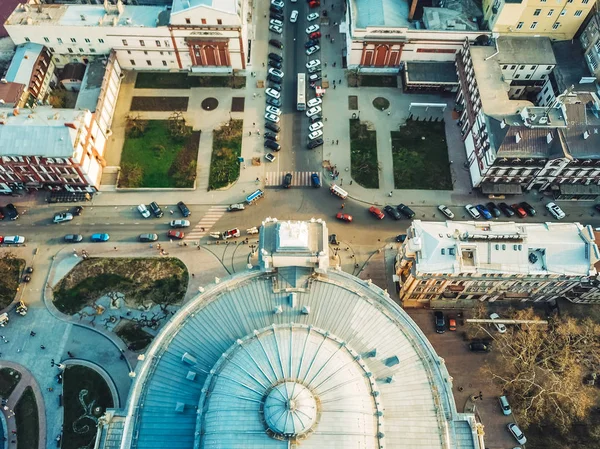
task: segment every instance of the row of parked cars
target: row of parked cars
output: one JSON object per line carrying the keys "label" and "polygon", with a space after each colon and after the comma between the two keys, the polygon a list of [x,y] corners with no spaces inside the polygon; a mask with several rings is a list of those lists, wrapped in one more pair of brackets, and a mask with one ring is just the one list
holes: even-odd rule
{"label": "row of parked cars", "polygon": [[[492,202],[490,202],[485,205],[481,204],[475,205],[467,204],[465,208],[471,217],[475,219],[482,219],[490,220],[494,218],[498,218],[503,214],[509,218],[515,217],[524,218],[528,216],[534,217],[537,212],[533,206],[526,202],[517,203],[512,205],[502,202],[497,205]],[[552,216],[559,220],[567,216],[555,202],[548,202],[545,206]],[[452,219],[455,215],[444,205],[438,207],[441,212],[448,218]]]}
{"label": "row of parked cars", "polygon": [[[137,206],[137,211],[141,214],[143,218],[150,218],[152,215],[156,218],[161,218],[164,214],[160,206],[155,202],[151,202],[148,206],[141,204]],[[177,202],[177,207],[181,213],[183,217],[188,218],[191,214],[191,212],[187,206],[183,201]],[[189,224],[186,220],[178,220],[181,221],[185,221]],[[173,213],[173,211],[170,212]]]}
{"label": "row of parked cars", "polygon": [[[407,206],[402,203],[394,207],[390,205],[386,205],[383,209],[389,216],[395,220],[407,219],[411,219],[415,217],[415,212]],[[374,206],[369,207],[369,211],[372,215],[381,220],[385,217],[384,213],[378,208]]]}
{"label": "row of parked cars", "polygon": [[[90,236],[90,242],[105,242],[109,241],[110,237],[108,233],[95,233]],[[67,243],[81,243],[84,239],[83,235],[79,234],[66,234],[63,240]],[[147,234],[140,234],[137,239],[141,242],[153,242],[159,239],[158,235],[153,233]],[[182,231],[171,230],[166,233],[167,238],[172,239],[183,239],[185,235]],[[178,221],[187,221],[185,220],[175,220]],[[179,226],[171,226],[174,227],[181,227]],[[189,227],[189,221],[188,224]],[[24,237],[23,240],[24,243]]]}
{"label": "row of parked cars", "polygon": [[[308,129],[308,136],[307,149],[314,149],[324,144],[323,136],[324,132],[324,127],[322,115],[322,98],[316,97],[307,101],[307,109],[306,114],[310,121]],[[305,44],[305,52],[308,57],[320,50],[320,42],[321,34],[319,24],[313,24],[306,28],[305,31],[308,40]],[[321,78],[321,63],[319,59],[313,59],[307,62],[306,67],[308,71],[308,79],[310,87],[315,88],[316,84]],[[308,15],[306,19],[315,20],[320,16],[316,12]]]}
{"label": "row of parked cars", "polygon": [[[283,65],[283,56],[271,51],[268,55],[268,72],[267,77],[268,85],[265,91],[266,96],[265,117],[264,147],[275,152],[281,151],[281,147],[278,134],[281,129],[279,124],[281,115],[283,82],[284,72],[282,71]],[[285,5],[283,1],[279,0],[271,0],[269,30],[274,33],[282,35],[285,18],[283,9]],[[281,50],[285,47],[279,39],[269,39],[269,45]],[[270,162],[276,161],[276,156],[272,153],[266,153],[265,158]],[[297,19],[297,15],[290,17],[290,21],[295,22]]]}

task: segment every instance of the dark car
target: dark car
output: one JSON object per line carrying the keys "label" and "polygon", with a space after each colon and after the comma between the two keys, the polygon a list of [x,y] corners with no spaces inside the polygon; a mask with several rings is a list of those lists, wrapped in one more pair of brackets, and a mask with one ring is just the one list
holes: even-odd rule
{"label": "dark car", "polygon": [[276,61],[271,59],[268,62],[268,66],[271,67],[275,68],[280,69],[282,68],[282,64],[280,61]]}
{"label": "dark car", "polygon": [[283,184],[282,182],[282,187],[290,189],[292,182],[292,175],[291,173],[287,173],[284,177]]}
{"label": "dark car", "polygon": [[405,241],[407,237],[407,234],[400,234],[395,237],[395,241],[401,243]]}
{"label": "dark car", "polygon": [[434,320],[436,333],[440,333],[440,334],[445,332],[446,323],[445,322],[445,318],[443,312],[439,311],[435,311],[437,312],[434,312]]}
{"label": "dark car", "polygon": [[19,218],[19,214],[17,208],[11,203],[10,203],[5,206],[5,215],[11,220],[15,220]]}
{"label": "dark car", "polygon": [[270,13],[270,18],[273,19],[284,21],[285,19],[284,15],[280,12],[278,12],[271,10]]}
{"label": "dark car", "polygon": [[313,149],[323,145],[324,142],[323,139],[319,138],[311,141],[307,144],[307,148],[309,149]]}
{"label": "dark car", "polygon": [[[270,88],[275,90],[279,92],[281,92],[282,88],[281,84],[278,82],[270,82],[268,86]],[[271,76],[270,73],[269,76]]]}
{"label": "dark car", "polygon": [[191,215],[191,213],[189,209],[185,203],[181,201],[177,203],[177,205],[183,217],[187,217]]}
{"label": "dark car", "polygon": [[273,46],[277,48],[282,49],[284,48],[284,46],[282,42],[276,39],[270,39],[269,41],[269,45]]}
{"label": "dark car", "polygon": [[415,212],[407,206],[401,203],[397,206],[397,210],[402,214],[408,218],[411,219],[415,217]]}
{"label": "dark car", "polygon": [[305,43],[305,48],[309,48],[315,46],[315,45],[319,45],[319,41],[317,40],[311,39]]}
{"label": "dark car", "polygon": [[309,121],[312,123],[310,124],[315,123],[321,121],[323,119],[321,114],[317,114],[309,118]]}
{"label": "dark car", "polygon": [[151,211],[156,218],[160,218],[163,216],[163,212],[162,211],[158,204],[155,202],[151,202],[149,205],[149,207]]}
{"label": "dark car", "polygon": [[596,211],[600,212],[600,204],[596,204],[595,206],[594,204],[594,207]]}
{"label": "dark car", "polygon": [[280,132],[281,129],[280,126],[274,123],[269,122],[265,122],[265,128],[275,132]]}
{"label": "dark car", "polygon": [[469,345],[469,349],[474,352],[488,352],[491,350],[491,346],[489,343],[482,341],[472,341]]}
{"label": "dark car", "polygon": [[[279,77],[270,73],[267,76],[267,80],[271,82],[272,83],[277,84],[281,86],[281,84],[282,78]],[[272,86],[271,86],[269,87],[276,88]],[[279,91],[281,90],[280,88]]]}
{"label": "dark car", "polygon": [[280,139],[276,133],[266,132],[264,134],[265,139],[268,139],[276,141]]}
{"label": "dark car", "polygon": [[321,181],[319,175],[316,173],[312,173],[311,176],[311,180],[313,187],[318,188],[322,187],[321,186]]}
{"label": "dark car", "polygon": [[535,216],[536,214],[536,212],[534,208],[529,203],[525,202],[521,202],[520,204],[521,208],[523,208],[529,216]]}
{"label": "dark car", "polygon": [[268,54],[268,58],[276,61],[281,62],[283,61],[283,57],[280,55],[272,52]]}
{"label": "dark car", "polygon": [[3,220],[5,217],[2,211],[2,209],[0,209],[0,220]]}
{"label": "dark car", "polygon": [[283,9],[282,7],[271,4],[270,8],[270,12],[279,13],[280,15],[283,11]]}
{"label": "dark car", "polygon": [[84,210],[83,206],[77,206],[73,208],[72,214],[75,216],[80,216],[83,214],[83,210]]}
{"label": "dark car", "polygon": [[281,99],[276,99],[272,97],[268,96],[266,96],[266,103],[269,105],[277,107],[281,107],[282,105]]}
{"label": "dark car", "polygon": [[486,205],[487,210],[489,211],[494,218],[499,218],[501,214],[501,212],[499,208],[492,202],[488,202]]}
{"label": "dark car", "polygon": [[388,205],[384,207],[384,210],[388,215],[396,220],[400,220],[402,217],[402,216],[399,211],[395,208],[391,206]]}
{"label": "dark car", "polygon": [[500,209],[504,214],[506,217],[510,218],[514,216],[515,214],[514,210],[506,203],[503,202],[498,205]]}
{"label": "dark car", "polygon": [[266,139],[265,139],[264,143],[264,147],[265,147],[277,152],[281,150],[281,148],[280,144],[272,140]]}
{"label": "dark car", "polygon": [[79,234],[68,234],[64,236],[64,241],[70,243],[78,243],[82,241],[83,240],[83,236]]}
{"label": "dark car", "polygon": [[487,220],[489,220],[493,218],[492,215],[486,207],[482,204],[478,204],[477,206],[476,204],[476,208],[483,217]]}

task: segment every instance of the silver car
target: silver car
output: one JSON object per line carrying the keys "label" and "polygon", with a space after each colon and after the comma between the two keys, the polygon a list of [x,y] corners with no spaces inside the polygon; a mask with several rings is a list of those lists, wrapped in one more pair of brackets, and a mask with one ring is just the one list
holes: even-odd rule
{"label": "silver car", "polygon": [[172,220],[170,223],[170,227],[173,228],[183,228],[188,227],[190,226],[190,222],[187,220],[177,219],[179,220]]}

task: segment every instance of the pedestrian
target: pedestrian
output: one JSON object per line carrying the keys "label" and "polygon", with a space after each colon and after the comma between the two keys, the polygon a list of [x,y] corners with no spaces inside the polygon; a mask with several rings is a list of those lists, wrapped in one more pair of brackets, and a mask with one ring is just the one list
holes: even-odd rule
{"label": "pedestrian", "polygon": [[118,251],[118,249],[115,245],[114,250],[114,251]]}
{"label": "pedestrian", "polygon": [[334,22],[334,26],[337,26],[337,22]]}
{"label": "pedestrian", "polygon": [[345,203],[342,203],[341,205],[341,209],[344,209],[345,207]]}
{"label": "pedestrian", "polygon": [[192,272],[192,278],[196,277],[195,276],[194,272],[193,274]]}
{"label": "pedestrian", "polygon": [[343,184],[343,178],[341,178],[340,181],[340,188]]}
{"label": "pedestrian", "polygon": [[260,180],[258,177],[257,177],[255,181],[256,184],[259,184]]}
{"label": "pedestrian", "polygon": [[249,132],[249,136],[251,136],[252,135],[250,130]]}
{"label": "pedestrian", "polygon": [[353,184],[353,180],[351,180],[349,184],[352,185]]}
{"label": "pedestrian", "polygon": [[260,130],[257,129],[257,135],[260,136]]}
{"label": "pedestrian", "polygon": [[256,93],[253,93],[253,98],[256,98]]}
{"label": "pedestrian", "polygon": [[333,87],[334,91],[336,89],[336,85],[334,83]]}
{"label": "pedestrian", "polygon": [[339,85],[340,83],[340,86],[342,82],[341,78],[338,82]]}
{"label": "pedestrian", "polygon": [[36,335],[36,334],[33,330],[30,332],[30,336],[32,336],[32,337]]}
{"label": "pedestrian", "polygon": [[334,6],[332,3],[331,9],[334,10]]}
{"label": "pedestrian", "polygon": [[336,81],[334,79],[333,82],[334,86],[336,83]]}
{"label": "pedestrian", "polygon": [[324,66],[326,69],[327,65],[327,62],[324,62]]}
{"label": "pedestrian", "polygon": [[393,191],[390,191],[389,196],[390,197],[392,197],[393,193]]}
{"label": "pedestrian", "polygon": [[40,345],[40,348],[43,350],[45,350],[45,346],[44,345]]}
{"label": "pedestrian", "polygon": [[199,244],[197,247],[197,250],[201,250],[201,248]]}
{"label": "pedestrian", "polygon": [[200,228],[201,232],[204,232],[206,230],[204,229],[206,228],[202,227]]}
{"label": "pedestrian", "polygon": [[68,356],[71,358],[75,357],[74,356],[70,351],[67,351]]}
{"label": "pedestrian", "polygon": [[174,213],[174,211],[173,210],[169,210],[170,214],[173,215]]}
{"label": "pedestrian", "polygon": [[257,123],[253,122],[253,126],[256,126],[256,124]]}
{"label": "pedestrian", "polygon": [[263,61],[262,66],[265,67],[265,63]]}
{"label": "pedestrian", "polygon": [[333,37],[331,40],[331,43],[334,43],[335,39]]}
{"label": "pedestrian", "polygon": [[336,62],[334,62],[333,65],[333,67],[336,67]]}
{"label": "pedestrian", "polygon": [[391,111],[388,111],[387,114],[389,117],[391,115]]}

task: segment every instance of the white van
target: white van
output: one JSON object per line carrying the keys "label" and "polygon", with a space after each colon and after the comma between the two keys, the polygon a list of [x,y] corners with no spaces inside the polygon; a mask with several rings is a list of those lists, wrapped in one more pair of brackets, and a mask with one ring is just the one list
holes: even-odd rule
{"label": "white van", "polygon": [[3,243],[6,244],[22,244],[25,242],[25,238],[21,236],[16,235],[14,236],[8,236],[4,237]]}
{"label": "white van", "polygon": [[501,409],[503,414],[507,416],[511,414],[513,412],[512,411],[506,396],[505,397],[504,395],[499,397],[499,401]]}
{"label": "white van", "polygon": [[332,184],[330,188],[330,192],[335,195],[343,199],[346,199],[348,195],[348,193],[340,187],[335,184]]}

